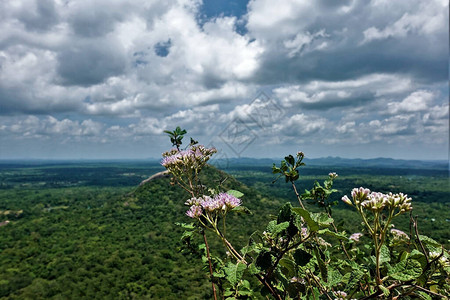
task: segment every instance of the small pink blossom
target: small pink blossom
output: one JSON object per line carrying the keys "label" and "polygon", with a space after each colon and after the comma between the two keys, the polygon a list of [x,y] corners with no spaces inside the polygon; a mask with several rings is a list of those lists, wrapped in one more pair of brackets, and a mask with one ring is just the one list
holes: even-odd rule
{"label": "small pink blossom", "polygon": [[189,210],[185,214],[191,218],[199,218],[202,214],[202,207],[194,205],[189,208]]}
{"label": "small pink blossom", "polygon": [[354,233],[348,238],[356,242],[360,241],[359,240],[363,235],[362,233]]}

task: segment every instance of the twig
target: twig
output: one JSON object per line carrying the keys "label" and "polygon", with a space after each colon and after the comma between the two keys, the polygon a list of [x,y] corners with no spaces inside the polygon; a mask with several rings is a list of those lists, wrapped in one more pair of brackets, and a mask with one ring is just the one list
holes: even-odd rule
{"label": "twig", "polygon": [[411,219],[413,222],[413,226],[415,231],[416,237],[417,240],[421,248],[423,253],[425,256],[428,265],[430,263],[427,251],[425,249],[419,237],[417,222],[417,217],[418,219],[417,215],[413,220],[412,216]]}
{"label": "twig", "polygon": [[326,295],[329,300],[333,300],[328,294],[328,293],[324,287],[319,283],[321,282],[318,282],[314,275],[314,274],[309,271],[309,272],[311,276],[311,277],[316,284],[322,292],[325,296]]}
{"label": "twig", "polygon": [[294,191],[299,202],[301,207],[304,209],[305,209],[305,208],[301,200],[301,198],[298,193],[294,182],[292,181],[291,181]]}
{"label": "twig", "polygon": [[420,286],[412,284],[411,286],[415,287],[415,288],[430,294],[434,296],[436,296],[444,298],[445,296],[443,295],[432,291],[424,288]]}
{"label": "twig", "polygon": [[209,265],[209,269],[211,277],[211,282],[214,296],[214,300],[217,300],[216,290],[214,282],[212,281],[213,273],[211,259],[209,250],[209,246],[207,240],[205,231],[203,231],[203,236],[206,248],[208,261]]}

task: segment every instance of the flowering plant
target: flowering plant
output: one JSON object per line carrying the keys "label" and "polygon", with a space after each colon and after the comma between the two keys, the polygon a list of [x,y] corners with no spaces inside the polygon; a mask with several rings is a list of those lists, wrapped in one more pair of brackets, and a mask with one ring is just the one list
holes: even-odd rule
{"label": "flowering plant", "polygon": [[[330,200],[330,195],[337,192],[332,185],[338,174],[331,172],[322,184],[316,181],[311,189],[300,195],[295,184],[300,177],[299,169],[303,164],[304,152],[298,152],[296,156],[288,155],[279,166],[273,165],[273,173],[285,178],[286,182],[291,184],[300,207],[295,207],[289,202],[281,207],[276,217],[270,221],[262,233],[257,232],[251,235],[247,244],[239,250],[231,243],[227,233],[227,214],[250,211],[242,205],[244,193],[234,190],[222,190],[222,186],[206,187],[199,181],[199,173],[217,149],[200,146],[193,138],[185,150],[180,148],[185,131],[178,127],[174,132],[167,131],[175,148],[163,154],[162,164],[172,176],[172,183],[181,186],[191,197],[184,202],[188,207],[185,215],[193,221],[189,224],[181,224],[186,230],[182,237],[187,247],[194,253],[200,249],[207,267],[212,286],[212,297],[226,299],[256,299],[262,297],[280,299],[421,299],[445,298],[450,293],[448,276],[450,272],[449,252],[434,240],[418,233],[417,219],[410,217],[412,231],[408,234],[392,227],[393,219],[412,210],[411,198],[403,194],[373,192],[362,187],[351,190],[351,198],[344,196],[342,201],[356,209],[364,225],[364,231],[349,235],[338,226],[332,216],[332,207],[338,203]],[[211,232],[223,245],[226,252],[225,256],[213,255],[208,242],[206,231]],[[196,250],[191,241],[198,233],[202,238],[202,242]],[[307,209],[305,203],[318,206],[324,211],[314,213]]]}

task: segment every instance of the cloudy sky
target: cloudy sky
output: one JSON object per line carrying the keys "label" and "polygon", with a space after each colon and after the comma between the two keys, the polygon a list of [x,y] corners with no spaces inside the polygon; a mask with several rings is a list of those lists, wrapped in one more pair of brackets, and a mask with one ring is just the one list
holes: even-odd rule
{"label": "cloudy sky", "polygon": [[449,136],[449,100],[448,81],[449,9],[447,0],[344,0],[340,1],[326,0],[233,0],[185,0],[171,1],[149,0],[8,0],[0,2],[0,159],[27,158],[79,159],[142,158],[157,157],[171,145],[162,131],[180,126],[203,144],[217,146],[220,157],[280,157],[301,150],[309,157],[337,156],[361,158],[388,157],[410,159],[447,159]]}

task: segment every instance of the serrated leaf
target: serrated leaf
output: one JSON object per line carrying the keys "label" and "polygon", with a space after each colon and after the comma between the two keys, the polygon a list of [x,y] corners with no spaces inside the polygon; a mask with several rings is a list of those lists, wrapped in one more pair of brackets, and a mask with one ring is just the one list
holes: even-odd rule
{"label": "serrated leaf", "polygon": [[308,227],[311,232],[315,232],[319,230],[319,226],[312,218],[310,213],[306,210],[302,208],[296,207],[297,208],[292,208],[292,211],[303,218],[303,220],[307,223]]}
{"label": "serrated leaf", "polygon": [[278,224],[276,224],[276,221],[271,221],[268,226],[267,229],[268,232],[274,236],[278,235],[280,233],[288,228],[289,224],[289,222],[285,222]]}
{"label": "serrated leaf", "polygon": [[314,213],[312,214],[311,215],[312,219],[320,226],[327,226],[334,222],[335,221],[331,218],[325,213]]}
{"label": "serrated leaf", "polygon": [[406,259],[408,260],[401,261],[394,266],[390,268],[389,267],[388,275],[392,278],[396,280],[406,281],[411,280],[418,278],[421,274],[422,270],[420,262],[414,259]]}
{"label": "serrated leaf", "polygon": [[240,262],[236,263],[237,264],[230,262],[224,269],[226,276],[227,280],[229,281],[232,286],[234,286],[241,280],[243,273],[246,268],[246,265]]}
{"label": "serrated leaf", "polygon": [[294,261],[290,259],[284,258],[283,258],[279,261],[279,265],[287,271],[281,273],[286,274],[284,275],[288,277],[292,277],[295,275],[295,271],[296,267]]}
{"label": "serrated leaf", "polygon": [[255,265],[257,264],[253,263],[248,266],[248,270],[251,275],[254,275],[259,273],[262,271]]}
{"label": "serrated leaf", "polygon": [[330,269],[328,270],[327,285],[330,287],[332,287],[341,282],[343,276],[342,275],[340,272],[334,269]]}
{"label": "serrated leaf", "polygon": [[419,235],[419,237],[422,243],[436,247],[440,247],[441,245],[441,244],[429,237],[423,235]]}
{"label": "serrated leaf", "polygon": [[344,235],[340,233],[337,233],[328,229],[323,229],[318,231],[319,234],[323,234],[332,236],[341,240],[348,240],[348,238]]}
{"label": "serrated leaf", "polygon": [[286,204],[282,206],[278,214],[277,218],[277,222],[278,224],[284,222],[290,221],[291,217],[291,212],[292,206],[290,203],[286,203]]}
{"label": "serrated leaf", "polygon": [[380,251],[380,264],[387,263],[385,262],[390,262],[391,260],[389,248],[385,245],[382,245]]}
{"label": "serrated leaf", "polygon": [[432,300],[432,297],[425,293],[426,292],[421,291],[417,291],[415,292],[419,297],[420,299],[425,300]]}
{"label": "serrated leaf", "polygon": [[364,276],[364,272],[360,270],[356,269],[346,274],[345,275],[343,281],[346,282],[347,282],[345,290],[345,292],[349,293],[360,281],[363,276]]}
{"label": "serrated leaf", "polygon": [[390,292],[389,289],[388,289],[382,285],[378,285],[378,286],[383,293],[385,297],[389,296]]}
{"label": "serrated leaf", "polygon": [[245,195],[241,192],[236,190],[228,190],[226,193],[233,196],[237,198],[240,198]]}

